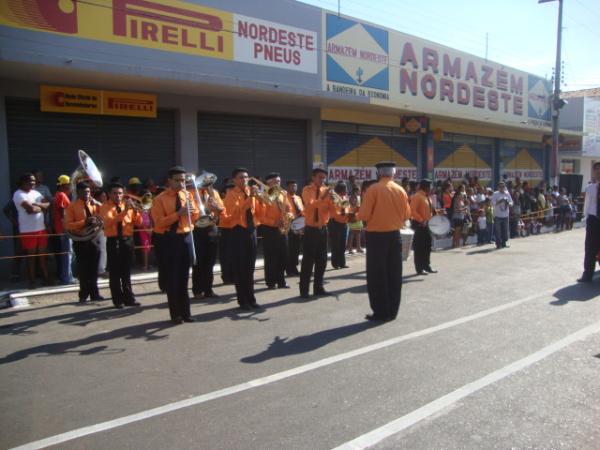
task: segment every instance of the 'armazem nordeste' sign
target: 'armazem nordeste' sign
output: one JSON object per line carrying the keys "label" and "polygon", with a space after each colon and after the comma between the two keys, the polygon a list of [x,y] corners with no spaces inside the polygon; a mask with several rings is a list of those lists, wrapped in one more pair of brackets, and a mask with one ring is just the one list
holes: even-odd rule
{"label": "'armazem nordeste' sign", "polygon": [[395,31],[377,27],[333,14],[324,13],[324,87],[328,91],[356,97],[367,97],[371,103],[430,114],[458,117],[502,124],[517,124],[546,125],[550,119],[549,96],[550,89],[549,82],[533,75]]}

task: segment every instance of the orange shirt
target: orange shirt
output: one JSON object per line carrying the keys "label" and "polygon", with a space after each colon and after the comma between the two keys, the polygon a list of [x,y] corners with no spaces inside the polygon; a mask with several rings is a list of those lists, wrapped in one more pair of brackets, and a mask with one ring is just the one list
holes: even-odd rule
{"label": "orange shirt", "polygon": [[186,205],[187,199],[184,191],[177,192],[170,188],[164,191],[154,199],[151,214],[154,224],[154,233],[161,234],[165,234],[174,223],[178,222],[177,234],[183,234],[188,233],[193,230],[193,223],[199,218],[199,211],[192,195],[190,195],[190,203],[192,208],[191,215],[192,222],[190,225],[187,214],[180,216],[176,210],[176,197],[178,194],[182,206]]}
{"label": "orange shirt", "polygon": [[411,209],[408,201],[408,197],[404,189],[389,177],[383,177],[380,181],[368,188],[364,195],[357,219],[362,220],[367,222],[366,230],[372,232],[385,232],[399,230],[405,225],[405,221],[411,216]]}
{"label": "orange shirt", "polygon": [[451,193],[444,192],[442,197],[443,199],[443,205],[444,209],[448,209],[451,208],[452,204],[452,200],[453,196]]}
{"label": "orange shirt", "polygon": [[[85,202],[81,199],[77,199],[69,204],[69,206],[65,209],[64,226],[65,230],[76,233],[83,231],[86,225],[85,224],[87,218],[85,208]],[[91,201],[86,204],[91,215],[98,215],[99,207],[93,202]]]}
{"label": "orange shirt", "polygon": [[[302,192],[302,198],[304,205],[304,213],[306,226],[316,227],[320,228],[327,224],[332,213],[335,213],[334,206],[330,196],[328,196],[323,199],[319,198],[329,189],[325,186],[322,186],[317,190],[316,184],[312,183],[306,186],[305,186]],[[316,219],[316,212],[318,209],[318,222]]]}
{"label": "orange shirt", "polygon": [[[229,229],[232,228],[232,218],[228,215],[226,206],[225,205],[224,200],[220,200],[223,205],[225,209],[224,210],[220,215],[220,217],[218,225],[219,228],[225,228]],[[231,190],[230,188],[227,192]]]}
{"label": "orange shirt", "polygon": [[304,208],[301,197],[297,195],[293,195],[288,193],[287,195],[289,204],[290,204],[292,213],[295,217],[299,217],[304,215]]}
{"label": "orange shirt", "polygon": [[283,218],[283,212],[287,213],[292,214],[292,208],[288,201],[287,195],[284,199],[284,203],[282,209],[275,203],[271,205],[266,204],[262,207],[260,211],[260,215],[259,219],[261,224],[272,227],[279,227],[280,222]]}
{"label": "orange shirt", "polygon": [[225,210],[225,214],[224,214],[229,221],[230,227],[233,228],[238,225],[248,229],[248,225],[246,221],[246,211],[250,210],[252,213],[254,221],[254,226],[258,225],[256,218],[261,207],[255,197],[250,196],[250,190],[247,186],[243,189],[236,186],[228,191],[224,200]]}
{"label": "orange shirt", "polygon": [[427,195],[422,190],[418,190],[416,194],[411,198],[410,205],[412,219],[420,223],[426,222],[430,220],[432,216],[432,206]]}
{"label": "orange shirt", "polygon": [[111,200],[107,200],[100,208],[100,214],[104,222],[104,232],[106,237],[114,237],[118,236],[118,224],[122,223],[122,235],[129,237],[133,236],[133,231],[134,225],[140,227],[143,223],[143,219],[140,213],[132,209],[126,209],[125,201],[120,203],[121,212],[117,214],[117,205]]}

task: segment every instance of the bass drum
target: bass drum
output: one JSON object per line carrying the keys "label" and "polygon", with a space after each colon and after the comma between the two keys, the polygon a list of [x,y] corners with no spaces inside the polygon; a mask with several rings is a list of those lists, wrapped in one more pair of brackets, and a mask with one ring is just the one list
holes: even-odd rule
{"label": "bass drum", "polygon": [[294,234],[299,234],[297,235],[303,234],[305,226],[305,219],[303,216],[299,217],[298,217],[291,222],[290,229]]}
{"label": "bass drum", "polygon": [[446,237],[450,231],[451,227],[451,224],[449,220],[446,216],[436,215],[430,219],[428,223],[428,227],[431,233],[436,237]]}

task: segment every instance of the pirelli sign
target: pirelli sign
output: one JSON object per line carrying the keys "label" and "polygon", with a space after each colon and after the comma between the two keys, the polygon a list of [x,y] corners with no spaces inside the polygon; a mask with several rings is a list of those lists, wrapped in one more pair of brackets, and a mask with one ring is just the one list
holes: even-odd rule
{"label": "pirelli sign", "polygon": [[96,0],[87,2],[74,0],[0,0],[0,25],[124,45],[267,66],[316,74],[318,65],[316,32],[244,16],[188,2],[176,0]]}
{"label": "pirelli sign", "polygon": [[135,93],[108,91],[56,86],[41,85],[40,90],[40,105],[41,111],[83,114],[156,118],[157,112],[157,102],[156,95]]}

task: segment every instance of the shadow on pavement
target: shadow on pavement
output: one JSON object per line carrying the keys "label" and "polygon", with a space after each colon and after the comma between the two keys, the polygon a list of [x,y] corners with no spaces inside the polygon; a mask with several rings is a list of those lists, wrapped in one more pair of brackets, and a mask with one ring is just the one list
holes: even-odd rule
{"label": "shadow on pavement", "polygon": [[147,309],[162,309],[167,308],[166,303],[162,303],[135,307],[127,307],[123,309],[116,309],[111,306],[101,305],[98,303],[88,303],[82,304],[74,303],[80,308],[79,311],[60,315],[50,315],[42,318],[27,320],[20,322],[4,325],[0,327],[0,335],[19,335],[23,336],[38,333],[33,328],[52,322],[56,322],[67,325],[73,325],[85,327],[91,323],[103,320],[109,320],[136,315]]}
{"label": "shadow on pavement", "polygon": [[276,358],[313,351],[339,339],[342,339],[374,327],[381,324],[366,321],[358,323],[321,331],[310,335],[300,336],[290,340],[276,336],[267,349],[257,354],[245,357],[239,361],[251,364],[261,363],[270,359]]}
{"label": "shadow on pavement", "polygon": [[600,296],[600,285],[597,281],[590,283],[579,283],[559,289],[552,295],[557,299],[549,303],[556,306],[561,306],[566,304],[571,301],[587,301]]}
{"label": "shadow on pavement", "polygon": [[497,250],[495,246],[492,245],[491,247],[487,248],[469,251],[464,254],[468,255],[486,254],[489,253],[494,252]]}
{"label": "shadow on pavement", "polygon": [[122,353],[126,349],[118,348],[109,348],[108,345],[99,345],[89,348],[80,348],[92,345],[121,338],[128,339],[144,339],[147,341],[159,340],[167,338],[169,334],[157,334],[173,326],[170,321],[159,321],[136,325],[97,334],[79,339],[62,342],[45,344],[17,351],[0,358],[0,364],[5,364],[15,362],[33,356],[41,357],[62,355],[71,353],[82,356],[101,354],[107,354]]}

